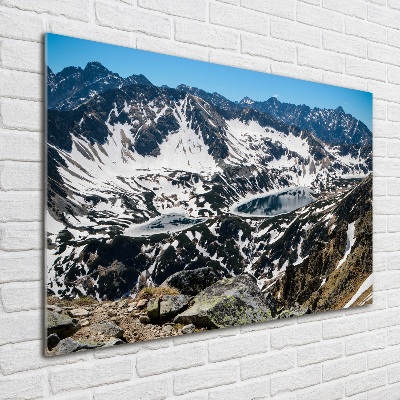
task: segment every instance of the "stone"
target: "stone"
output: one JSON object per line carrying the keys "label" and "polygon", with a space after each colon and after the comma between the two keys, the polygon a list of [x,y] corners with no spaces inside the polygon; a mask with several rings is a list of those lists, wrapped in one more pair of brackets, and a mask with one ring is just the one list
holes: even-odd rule
{"label": "stone", "polygon": [[194,332],[195,330],[195,325],[191,324],[187,324],[189,325],[185,325],[182,329],[182,334],[189,334]]}
{"label": "stone", "polygon": [[118,338],[113,338],[115,337],[111,338],[104,344],[104,347],[113,346],[122,344],[126,343],[124,341]]}
{"label": "stone", "polygon": [[90,324],[88,320],[86,319],[84,319],[80,321],[81,327],[84,327],[89,325]]}
{"label": "stone", "polygon": [[148,303],[147,304],[147,314],[150,319],[156,321],[159,319],[159,310],[160,302],[158,298],[154,299],[150,299]]}
{"label": "stone", "polygon": [[93,342],[94,343],[86,342],[80,342],[76,341],[71,338],[68,338],[61,340],[57,345],[49,354],[50,355],[59,355],[66,354],[86,349],[92,349],[96,348],[101,347],[105,344],[101,343],[97,343]]}
{"label": "stone", "polygon": [[266,321],[272,319],[271,312],[265,303],[262,295],[257,285],[256,279],[250,275],[245,273],[232,278],[226,278],[214,284],[198,294],[194,299],[193,305],[185,311],[176,316],[174,320],[175,323],[189,324],[193,324],[197,326],[209,328],[220,328]]}
{"label": "stone", "polygon": [[57,334],[60,339],[63,339],[73,335],[77,331],[78,331],[80,327],[80,322],[76,319],[71,318],[65,313],[60,313],[53,311],[47,310],[47,334],[49,335],[53,334]]}
{"label": "stone", "polygon": [[58,313],[60,313],[64,310],[62,308],[54,305],[49,305],[48,304],[47,309]]}
{"label": "stone", "polygon": [[142,299],[138,301],[137,306],[139,308],[143,308],[147,305],[148,301],[148,299]]}
{"label": "stone", "polygon": [[52,334],[50,334],[47,338],[47,347],[50,351],[51,350],[60,342],[60,339],[58,335],[54,333]]}
{"label": "stone", "polygon": [[144,315],[143,315],[139,317],[139,321],[143,324],[149,324],[151,322],[149,317]]}
{"label": "stone", "polygon": [[96,324],[92,325],[91,330],[92,333],[99,333],[106,336],[118,338],[123,338],[124,330],[117,325],[111,322],[101,322]]}
{"label": "stone", "polygon": [[76,318],[86,317],[90,315],[89,311],[83,308],[77,308],[79,309],[75,309],[71,310],[68,312],[71,317]]}
{"label": "stone", "polygon": [[160,301],[160,305],[159,316],[161,320],[169,319],[175,316],[186,308],[191,298],[190,296],[182,295],[164,295]]}
{"label": "stone", "polygon": [[168,333],[168,334],[172,332],[173,328],[171,325],[166,325],[164,326],[163,326],[162,330],[164,333]]}

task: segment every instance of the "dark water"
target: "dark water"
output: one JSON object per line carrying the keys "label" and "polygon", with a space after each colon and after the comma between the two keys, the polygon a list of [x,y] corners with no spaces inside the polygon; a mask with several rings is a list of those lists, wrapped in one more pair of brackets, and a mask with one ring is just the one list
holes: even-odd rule
{"label": "dark water", "polygon": [[288,190],[278,193],[269,195],[265,197],[255,199],[243,204],[236,208],[236,211],[250,215],[267,216],[273,216],[290,212],[309,204],[315,200],[315,196],[313,198],[311,189],[304,187],[299,187],[297,188]]}

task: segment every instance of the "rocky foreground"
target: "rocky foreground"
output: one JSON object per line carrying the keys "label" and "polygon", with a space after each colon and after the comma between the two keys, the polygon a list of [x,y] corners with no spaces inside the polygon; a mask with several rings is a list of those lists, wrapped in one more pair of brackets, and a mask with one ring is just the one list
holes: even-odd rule
{"label": "rocky foreground", "polygon": [[[143,289],[135,298],[125,298],[115,301],[101,302],[89,297],[72,300],[61,300],[50,296],[47,308],[47,355],[56,355],[74,352],[85,349],[111,346],[191,333],[214,329],[258,322],[304,314],[307,310],[277,310],[271,297],[263,295],[257,286],[255,278],[248,274],[242,274],[235,277],[221,279],[207,287],[213,281],[201,279],[213,273],[207,268],[191,271],[186,271],[176,274],[168,281],[160,287]],[[167,284],[172,281],[177,287],[182,287],[181,291]],[[186,286],[186,282],[192,282],[191,286]]]}

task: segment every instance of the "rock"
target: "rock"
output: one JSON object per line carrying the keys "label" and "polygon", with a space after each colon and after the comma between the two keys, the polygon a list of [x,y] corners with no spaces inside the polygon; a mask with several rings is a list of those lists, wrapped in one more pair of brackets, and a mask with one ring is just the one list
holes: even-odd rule
{"label": "rock", "polygon": [[58,313],[60,313],[64,310],[62,308],[54,305],[49,305],[48,304],[47,309]]}
{"label": "rock", "polygon": [[203,327],[212,328],[220,328],[259,322],[263,322],[272,319],[271,312],[264,302],[262,295],[257,285],[255,278],[248,274],[242,274],[232,278],[227,278],[219,281],[198,294],[194,299],[194,304],[188,309],[175,317],[174,322],[185,324],[192,324]]}
{"label": "rock", "polygon": [[49,336],[54,333],[57,334],[60,339],[66,338],[74,334],[80,328],[80,324],[78,320],[70,318],[66,313],[60,313],[53,311],[47,310],[47,332]]}
{"label": "rock", "polygon": [[185,270],[175,273],[166,279],[160,286],[169,286],[174,287],[179,290],[179,292],[186,295],[195,296],[200,292],[218,281],[224,277],[221,271],[217,271],[213,268],[209,267],[205,267],[194,270]]}
{"label": "rock", "polygon": [[139,321],[143,324],[149,324],[151,322],[149,317],[147,316],[142,315],[142,316],[139,317]]}
{"label": "rock", "polygon": [[83,308],[77,308],[79,309],[74,309],[69,311],[68,313],[71,317],[76,318],[86,317],[90,315],[89,311]]}
{"label": "rock", "polygon": [[150,319],[156,321],[159,319],[159,310],[160,302],[158,298],[154,299],[150,299],[148,303],[147,304],[147,314]]}
{"label": "rock", "polygon": [[159,316],[160,320],[165,320],[171,318],[175,316],[186,308],[191,298],[190,296],[182,295],[164,295],[160,301]]}
{"label": "rock", "polygon": [[60,341],[60,339],[58,335],[53,333],[47,337],[47,346],[49,350],[52,350]]}
{"label": "rock", "polygon": [[94,333],[99,333],[106,336],[118,338],[122,338],[124,333],[123,329],[111,322],[99,322],[101,323],[94,324],[91,328],[91,332]]}
{"label": "rock", "polygon": [[165,333],[170,334],[172,332],[173,328],[171,325],[165,325],[164,327],[163,325],[162,331]]}
{"label": "rock", "polygon": [[80,321],[81,327],[84,327],[89,325],[90,324],[88,320],[86,319]]}
{"label": "rock", "polygon": [[137,306],[139,308],[143,308],[147,305],[148,301],[148,299],[142,299],[138,301]]}
{"label": "rock", "polygon": [[189,334],[194,332],[195,330],[195,325],[191,324],[187,324],[189,325],[185,325],[182,329],[182,334]]}
{"label": "rock", "polygon": [[122,344],[126,343],[124,341],[118,338],[110,338],[104,345],[104,347],[113,346]]}
{"label": "rock", "polygon": [[104,346],[103,345],[103,343],[98,343],[92,342],[94,343],[86,342],[80,342],[76,341],[71,338],[67,338],[62,340],[57,344],[57,346],[48,354],[51,355],[57,355],[66,354],[74,352],[85,349],[92,349],[96,348]]}

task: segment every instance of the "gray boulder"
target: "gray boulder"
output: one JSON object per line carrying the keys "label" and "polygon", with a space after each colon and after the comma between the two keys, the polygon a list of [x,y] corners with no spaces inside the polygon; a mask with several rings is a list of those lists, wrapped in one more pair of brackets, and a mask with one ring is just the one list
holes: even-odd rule
{"label": "gray boulder", "polygon": [[99,322],[101,323],[94,324],[91,328],[91,332],[94,333],[99,333],[105,336],[119,338],[123,338],[124,330],[115,324],[111,322]]}
{"label": "gray boulder", "polygon": [[79,321],[70,317],[65,313],[59,313],[55,311],[47,310],[47,335],[56,334],[61,339],[67,338],[75,333],[80,327]]}
{"label": "gray boulder", "polygon": [[191,324],[202,327],[213,328],[221,328],[233,326],[266,321],[272,319],[271,312],[265,303],[262,295],[257,285],[255,278],[248,274],[242,274],[232,278],[226,278],[212,285],[197,295],[194,299],[194,304],[185,311],[175,317],[174,323]]}
{"label": "gray boulder", "polygon": [[76,341],[71,338],[68,337],[68,338],[61,340],[54,349],[50,352],[49,351],[49,355],[59,355],[66,354],[86,349],[92,349],[96,348],[101,347],[105,344],[103,343],[90,343],[80,342]]}
{"label": "gray boulder", "polygon": [[191,298],[190,296],[182,295],[164,295],[160,302],[160,309],[159,313],[160,319],[165,320],[169,319],[175,316],[186,308]]}

